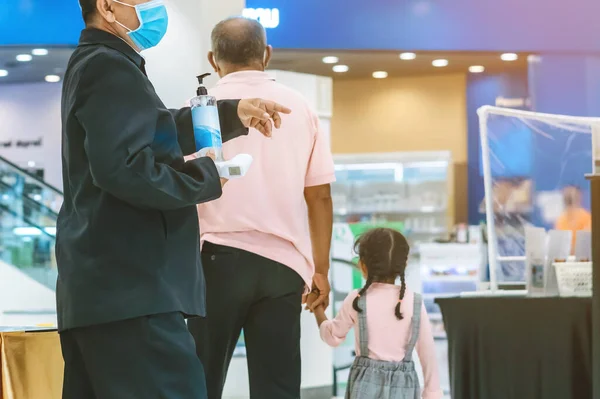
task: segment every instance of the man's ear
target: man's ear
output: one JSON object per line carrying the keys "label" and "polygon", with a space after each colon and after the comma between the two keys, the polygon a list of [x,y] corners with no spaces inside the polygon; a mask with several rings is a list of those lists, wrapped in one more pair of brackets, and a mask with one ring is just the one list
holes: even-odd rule
{"label": "man's ear", "polygon": [[273,49],[271,45],[267,45],[266,49],[265,50],[264,64],[264,68],[267,69],[272,57]]}
{"label": "man's ear", "polygon": [[113,24],[116,20],[116,18],[112,10],[112,2],[109,0],[97,0],[96,3],[98,14],[108,22]]}
{"label": "man's ear", "polygon": [[209,51],[207,56],[210,64],[212,66],[215,73],[218,73],[219,68],[218,67],[214,58],[214,53],[211,51]]}

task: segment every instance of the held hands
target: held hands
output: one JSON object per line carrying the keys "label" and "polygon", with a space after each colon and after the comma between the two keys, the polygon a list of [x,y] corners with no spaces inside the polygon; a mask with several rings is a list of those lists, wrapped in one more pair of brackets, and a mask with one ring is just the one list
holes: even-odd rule
{"label": "held hands", "polygon": [[251,127],[256,129],[267,137],[271,137],[272,133],[273,127],[279,129],[281,125],[281,118],[280,114],[290,114],[292,110],[272,101],[255,98],[253,99],[248,99],[240,100],[238,107],[238,115],[242,123],[246,127]]}
{"label": "held hands", "polygon": [[318,308],[327,309],[329,305],[329,296],[331,290],[327,274],[316,273],[313,278],[313,285],[311,293],[303,297],[303,304],[306,304],[306,310],[313,312]]}

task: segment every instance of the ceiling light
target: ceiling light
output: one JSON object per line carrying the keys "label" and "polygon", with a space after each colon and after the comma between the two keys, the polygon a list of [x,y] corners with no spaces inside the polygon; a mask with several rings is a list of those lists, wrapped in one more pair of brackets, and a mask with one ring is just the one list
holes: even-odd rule
{"label": "ceiling light", "polygon": [[485,71],[485,67],[480,65],[472,65],[474,66],[470,66],[468,69],[470,73],[482,73]]}
{"label": "ceiling light", "polygon": [[388,77],[388,73],[385,71],[375,71],[377,72],[373,72],[372,77],[378,79],[383,79]]}
{"label": "ceiling light", "polygon": [[434,67],[445,67],[449,64],[448,60],[444,59],[437,59],[431,62]]}
{"label": "ceiling light", "polygon": [[505,53],[501,55],[501,59],[504,61],[515,61],[518,59],[518,55],[514,53]]}
{"label": "ceiling light", "polygon": [[33,59],[32,55],[28,54],[20,54],[16,56],[16,60],[20,62],[28,62],[32,60]]}
{"label": "ceiling light", "polygon": [[45,77],[45,81],[49,83],[55,83],[60,82],[61,79],[60,78],[58,75],[48,75],[46,76]]}
{"label": "ceiling light", "polygon": [[46,49],[40,48],[38,49],[34,49],[32,50],[32,54],[36,56],[44,56],[48,55],[48,50]]}
{"label": "ceiling light", "polygon": [[8,76],[8,71],[3,69],[0,69],[0,77],[4,77]]}
{"label": "ceiling light", "polygon": [[346,65],[336,65],[332,67],[333,72],[340,73],[344,73],[349,71],[349,67]]}
{"label": "ceiling light", "polygon": [[339,60],[339,58],[334,56],[327,56],[322,59],[322,60],[323,63],[328,64],[336,64]]}
{"label": "ceiling light", "polygon": [[416,54],[411,52],[404,52],[406,53],[401,53],[399,57],[402,60],[413,60],[416,58]]}

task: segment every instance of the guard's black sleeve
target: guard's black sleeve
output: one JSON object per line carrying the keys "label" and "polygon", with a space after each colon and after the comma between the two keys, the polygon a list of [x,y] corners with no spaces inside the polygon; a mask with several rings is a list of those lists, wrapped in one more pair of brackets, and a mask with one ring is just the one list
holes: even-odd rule
{"label": "guard's black sleeve", "polygon": [[[238,137],[248,134],[248,129],[244,127],[238,116],[238,110],[239,100],[220,100],[218,104],[221,131],[223,143]],[[189,155],[196,152],[193,127],[191,115],[191,111],[188,106],[178,110],[173,109],[169,110],[175,119],[178,131],[178,141],[184,155]]]}
{"label": "guard's black sleeve", "polygon": [[162,210],[178,209],[219,198],[222,193],[220,181],[216,167],[210,158],[203,157],[187,162],[178,171],[167,164],[156,162],[151,146],[157,138],[168,142],[177,140],[177,130],[157,132],[158,114],[167,110],[158,108],[154,96],[148,93],[144,81],[145,77],[137,67],[126,59],[107,52],[98,54],[95,60],[89,64],[82,78],[78,109],[74,115],[85,130],[84,146],[95,185],[134,206]]}

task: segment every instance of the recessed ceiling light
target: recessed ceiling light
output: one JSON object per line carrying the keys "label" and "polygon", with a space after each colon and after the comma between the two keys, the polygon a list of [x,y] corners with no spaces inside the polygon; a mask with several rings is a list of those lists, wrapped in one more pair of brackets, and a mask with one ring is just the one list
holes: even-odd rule
{"label": "recessed ceiling light", "polygon": [[448,60],[444,59],[437,59],[433,61],[432,62],[432,66],[437,67],[444,67],[448,66],[449,63]]}
{"label": "recessed ceiling light", "polygon": [[58,75],[48,75],[46,76],[45,77],[45,81],[49,83],[55,83],[60,82],[61,79],[60,78]]}
{"label": "recessed ceiling light", "polygon": [[344,73],[349,71],[349,67],[346,65],[336,65],[332,67],[333,72],[340,73]]}
{"label": "recessed ceiling light", "polygon": [[469,69],[468,69],[470,73],[482,73],[485,71],[485,67],[480,65],[472,65],[474,66],[470,66]]}
{"label": "recessed ceiling light", "polygon": [[8,71],[3,69],[0,69],[0,77],[4,77],[8,76]]}
{"label": "recessed ceiling light", "polygon": [[16,56],[16,60],[20,62],[28,62],[32,60],[33,59],[32,55],[28,54],[20,54]]}
{"label": "recessed ceiling light", "polygon": [[322,61],[323,63],[328,64],[334,64],[338,62],[339,60],[339,58],[334,56],[327,56],[322,59]]}
{"label": "recessed ceiling light", "polygon": [[402,60],[413,60],[416,58],[416,54],[411,52],[404,52],[406,53],[401,53],[399,57]]}
{"label": "recessed ceiling light", "polygon": [[48,50],[46,49],[40,48],[38,49],[34,49],[32,50],[32,54],[36,56],[43,56],[48,55]]}
{"label": "recessed ceiling light", "polygon": [[518,55],[514,53],[505,53],[501,55],[501,59],[504,61],[515,61],[518,59]]}
{"label": "recessed ceiling light", "polygon": [[373,72],[372,77],[378,79],[383,79],[388,77],[388,73],[385,71],[375,71],[377,72]]}

